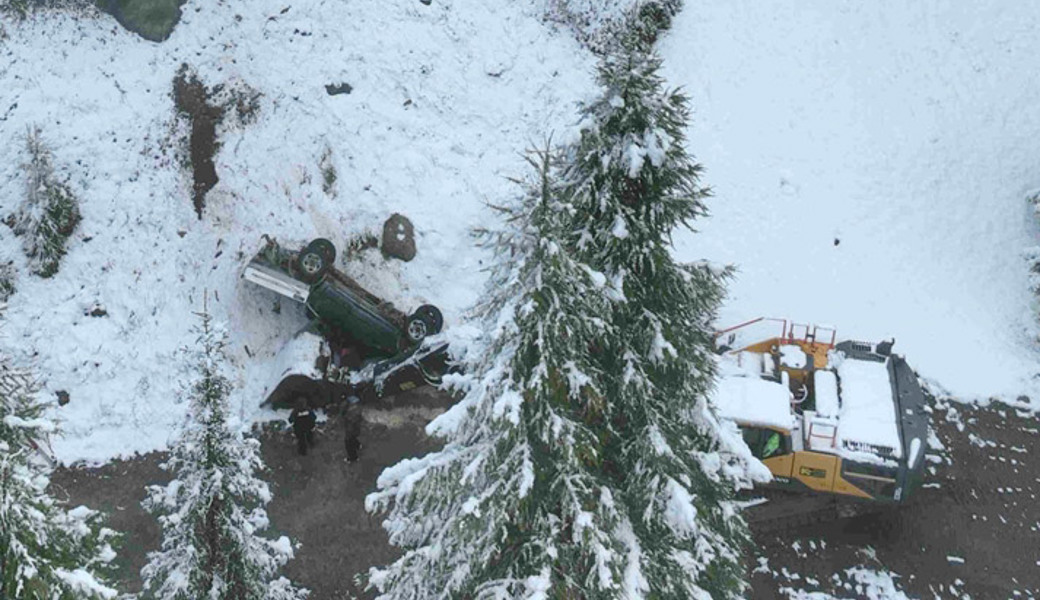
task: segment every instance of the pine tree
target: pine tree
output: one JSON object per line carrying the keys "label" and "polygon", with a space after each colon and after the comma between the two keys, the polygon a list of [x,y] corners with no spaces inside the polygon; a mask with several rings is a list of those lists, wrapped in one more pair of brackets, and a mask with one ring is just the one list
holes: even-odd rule
{"label": "pine tree", "polygon": [[77,200],[67,185],[59,180],[54,171],[51,153],[41,138],[39,128],[34,127],[29,130],[26,139],[29,161],[23,165],[27,175],[25,197],[18,211],[12,218],[14,234],[23,236],[23,248],[33,272],[43,278],[51,277],[58,271],[60,260],[66,254],[65,245],[81,218]]}
{"label": "pine tree", "polygon": [[603,339],[613,334],[602,317],[610,310],[603,277],[575,259],[565,244],[572,208],[560,201],[552,180],[552,154],[547,150],[528,157],[538,176],[526,182],[524,196],[496,209],[504,219],[501,229],[481,231],[481,243],[494,253],[488,286],[471,319],[480,331],[462,359],[466,376],[456,376],[451,384],[466,392],[459,404],[430,424],[428,431],[445,439],[444,448],[419,459],[405,460],[381,474],[378,491],[366,500],[370,510],[390,510],[384,523],[392,543],[405,549],[402,557],[387,567],[370,571],[369,583],[381,592],[380,599],[469,598],[618,598],[623,585],[629,551],[619,533],[632,529],[615,501],[617,490],[606,483],[601,438],[611,435],[607,404],[593,357]]}
{"label": "pine tree", "polygon": [[111,530],[101,527],[99,513],[82,506],[66,511],[47,491],[51,469],[50,463],[41,450],[48,435],[55,432],[55,424],[44,415],[45,406],[37,400],[36,387],[30,373],[12,368],[5,359],[0,362],[0,598],[15,600],[95,600],[116,598],[117,592],[106,584],[109,563],[115,555],[109,543],[116,536]]}
{"label": "pine tree", "polygon": [[681,93],[666,90],[659,72],[661,61],[635,30],[617,52],[605,58],[598,74],[604,93],[583,109],[582,136],[566,153],[563,175],[565,194],[576,210],[574,248],[591,267],[603,272],[619,295],[608,318],[615,334],[608,338],[599,365],[603,372],[616,375],[603,390],[609,399],[613,429],[617,435],[606,440],[604,453],[612,463],[606,471],[620,491],[615,499],[632,524],[630,547],[639,565],[630,575],[639,583],[633,597],[715,599],[739,597],[744,588],[741,555],[749,533],[731,501],[734,489],[748,485],[750,458],[731,425],[719,423],[709,399],[715,375],[711,322],[722,299],[727,271],[704,264],[678,265],[672,256],[671,233],[705,215],[708,190],[699,183],[701,168],[686,152],[684,130],[689,119],[688,101]]}
{"label": "pine tree", "polygon": [[272,541],[258,534],[269,525],[264,507],[271,497],[268,486],[254,474],[263,467],[259,453],[259,443],[230,428],[227,421],[227,399],[231,389],[223,370],[226,333],[212,323],[212,317],[204,309],[193,359],[198,374],[188,389],[190,404],[188,418],[164,468],[173,473],[173,480],[165,486],[151,486],[144,506],[157,515],[163,530],[161,550],[149,554],[149,562],[142,570],[145,598],[164,600],[296,600],[307,597],[307,591],[295,588],[286,578],[276,576],[279,569],[292,555],[292,545],[286,536]]}

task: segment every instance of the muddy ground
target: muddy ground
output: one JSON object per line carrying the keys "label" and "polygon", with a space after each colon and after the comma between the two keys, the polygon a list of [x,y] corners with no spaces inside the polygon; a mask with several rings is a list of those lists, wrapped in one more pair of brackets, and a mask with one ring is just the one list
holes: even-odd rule
{"label": "muddy ground", "polygon": [[850,581],[844,569],[859,566],[896,573],[898,586],[913,598],[970,598],[981,600],[1040,597],[1040,452],[1040,420],[1005,407],[977,408],[955,405],[949,410],[938,409],[933,415],[933,425],[945,450],[931,450],[924,487],[902,507],[878,514],[822,524],[780,534],[758,535],[752,598],[768,600],[792,597],[781,588],[810,591],[822,590],[841,598],[867,597],[846,589],[836,590],[834,574],[844,583]]}
{"label": "muddy ground", "polygon": [[[978,600],[1040,597],[1040,466],[1040,420],[1000,408],[968,408],[958,405],[950,411],[938,409],[933,420],[944,450],[933,450],[926,485],[909,504],[895,511],[774,534],[756,534],[757,548],[748,563],[753,588],[748,598],[767,600],[797,598],[795,590],[824,591],[841,598],[876,598],[868,588],[843,587],[851,579],[844,570],[859,565],[896,574],[898,587],[914,598],[971,598]],[[317,447],[306,458],[297,455],[289,433],[269,430],[262,435],[264,457],[270,469],[266,476],[275,494],[268,510],[275,528],[302,544],[285,573],[296,582],[313,590],[312,600],[337,600],[361,593],[353,583],[353,574],[394,558],[377,517],[370,517],[363,509],[363,497],[372,489],[381,470],[405,457],[420,454],[434,448],[422,431],[422,424],[446,405],[445,399],[427,389],[407,393],[394,400],[393,410],[367,411],[362,459],[357,465],[344,462],[343,433],[334,420],[321,430]],[[153,519],[140,510],[145,484],[165,481],[158,454],[94,469],[64,469],[55,474],[54,486],[66,492],[70,500],[109,512],[111,527],[127,533],[118,564],[123,590],[139,590],[138,573],[145,560],[145,552],[158,546],[159,532]]]}
{"label": "muddy ground", "polygon": [[[300,544],[296,557],[286,566],[285,574],[295,582],[312,590],[311,600],[337,600],[364,595],[353,582],[353,576],[371,566],[388,563],[396,556],[386,541],[379,518],[370,516],[364,509],[364,495],[373,490],[380,471],[403,458],[424,453],[435,448],[422,431],[426,423],[449,405],[449,399],[427,387],[404,393],[381,403],[381,410],[365,409],[360,460],[356,463],[346,463],[343,430],[337,417],[318,426],[315,446],[307,456],[299,456],[290,431],[272,427],[261,433],[263,458],[269,469],[262,477],[270,484],[274,498],[267,508],[274,532],[284,533]],[[159,465],[165,456],[157,453],[126,461],[117,461],[96,469],[63,468],[56,471],[51,482],[57,497],[105,511],[109,516],[106,525],[125,534],[116,564],[120,591],[138,592],[141,585],[139,573],[146,561],[146,552],[158,548],[161,533],[154,519],[140,508],[147,485],[169,481]]]}

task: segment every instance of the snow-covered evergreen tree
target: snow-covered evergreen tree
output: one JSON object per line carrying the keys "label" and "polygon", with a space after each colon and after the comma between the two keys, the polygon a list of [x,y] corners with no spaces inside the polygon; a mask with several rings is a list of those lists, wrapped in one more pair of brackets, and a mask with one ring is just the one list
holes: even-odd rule
{"label": "snow-covered evergreen tree", "polygon": [[740,597],[743,587],[742,550],[749,537],[743,519],[735,513],[731,500],[735,489],[749,484],[749,472],[762,475],[732,425],[719,423],[709,399],[716,371],[711,324],[723,296],[727,272],[705,264],[677,265],[672,254],[672,230],[706,214],[706,190],[699,182],[701,168],[686,151],[684,133],[689,113],[685,96],[666,89],[658,72],[661,62],[637,30],[600,67],[601,96],[583,109],[581,139],[568,148],[562,177],[566,197],[575,209],[575,243],[580,257],[606,276],[619,295],[608,317],[614,334],[605,339],[599,368],[615,376],[605,390],[616,436],[607,439],[603,452],[611,463],[606,472],[619,490],[614,499],[633,526],[629,542],[637,591],[629,597],[716,599]]}
{"label": "snow-covered evergreen tree", "polygon": [[46,438],[55,431],[55,424],[44,415],[45,406],[38,400],[34,381],[29,373],[11,367],[6,360],[0,360],[0,598],[14,600],[95,600],[116,598],[117,592],[106,584],[109,563],[115,555],[110,545],[115,533],[100,526],[100,514],[82,506],[67,511],[47,491],[51,469],[49,461],[42,453]]}
{"label": "snow-covered evergreen tree", "polygon": [[604,93],[583,109],[580,139],[567,150],[563,175],[566,198],[574,207],[575,246],[580,257],[605,275],[620,297],[607,317],[615,335],[606,338],[599,365],[603,372],[618,374],[605,389],[618,435],[607,440],[603,451],[610,461],[609,475],[620,490],[615,499],[631,522],[632,579],[639,582],[632,597],[716,599],[740,597],[744,589],[743,550],[748,538],[747,525],[735,513],[731,500],[734,489],[750,485],[750,472],[761,475],[731,424],[721,424],[710,406],[709,395],[716,373],[710,324],[723,297],[727,271],[704,264],[677,264],[672,255],[672,231],[707,213],[703,200],[709,192],[699,182],[701,168],[685,150],[684,130],[688,119],[687,101],[681,94],[667,89],[658,73],[660,61],[637,28],[615,53],[603,59],[598,77]]}
{"label": "snow-covered evergreen tree", "polygon": [[296,588],[277,572],[292,555],[292,545],[286,536],[274,541],[259,535],[268,525],[265,506],[271,497],[268,486],[255,475],[262,467],[258,442],[229,427],[227,401],[231,387],[223,371],[226,334],[204,309],[198,331],[197,347],[192,356],[197,375],[188,388],[190,404],[188,418],[165,466],[174,476],[167,486],[151,486],[144,506],[157,515],[163,530],[161,549],[149,555],[149,562],[142,570],[145,598],[160,600],[297,600],[307,597],[307,592]]}
{"label": "snow-covered evergreen tree", "polygon": [[381,592],[380,599],[467,598],[617,598],[624,586],[630,552],[625,540],[631,529],[607,472],[611,459],[603,454],[603,439],[613,435],[610,401],[603,396],[602,379],[592,357],[612,333],[603,316],[610,310],[604,278],[576,260],[566,244],[572,208],[560,200],[552,180],[549,150],[531,158],[538,176],[525,182],[524,196],[497,208],[504,220],[502,228],[482,232],[482,242],[495,256],[485,293],[472,318],[479,331],[462,357],[466,375],[453,377],[451,384],[467,391],[459,403],[429,425],[428,431],[447,440],[443,449],[418,459],[405,460],[381,474],[378,491],[367,498],[369,510],[390,510],[384,523],[392,543],[404,549],[404,555],[390,566],[370,571],[369,583]]}
{"label": "snow-covered evergreen tree", "polygon": [[14,233],[23,237],[23,247],[32,271],[42,277],[50,277],[58,271],[60,260],[66,254],[65,245],[81,218],[77,200],[67,185],[58,179],[54,171],[51,153],[41,138],[39,128],[33,127],[27,133],[26,142],[29,159],[23,166],[26,174],[25,197],[13,219]]}

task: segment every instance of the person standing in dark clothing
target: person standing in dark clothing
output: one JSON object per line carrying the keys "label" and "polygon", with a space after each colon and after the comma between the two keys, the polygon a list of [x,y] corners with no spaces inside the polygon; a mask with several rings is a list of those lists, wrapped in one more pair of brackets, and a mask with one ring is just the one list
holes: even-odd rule
{"label": "person standing in dark clothing", "polygon": [[298,448],[299,455],[306,455],[308,449],[314,445],[314,430],[316,422],[316,416],[313,410],[310,409],[305,398],[299,398],[296,403],[289,417],[289,422],[292,424],[294,435],[296,437]]}
{"label": "person standing in dark clothing", "polygon": [[361,414],[360,399],[355,396],[350,396],[344,406],[342,415],[345,429],[345,448],[348,462],[354,462],[358,460],[361,447],[360,438],[361,421],[362,419]]}

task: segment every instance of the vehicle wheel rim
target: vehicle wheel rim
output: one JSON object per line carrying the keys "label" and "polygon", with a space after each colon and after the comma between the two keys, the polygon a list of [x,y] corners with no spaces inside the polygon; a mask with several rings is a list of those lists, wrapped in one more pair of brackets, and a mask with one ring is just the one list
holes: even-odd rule
{"label": "vehicle wheel rim", "polygon": [[306,254],[301,261],[301,268],[307,273],[311,275],[316,274],[320,269],[322,265],[322,258],[314,254]]}
{"label": "vehicle wheel rim", "polygon": [[417,319],[410,322],[408,326],[407,332],[409,336],[414,342],[422,339],[426,336],[427,330],[425,322],[420,319]]}

